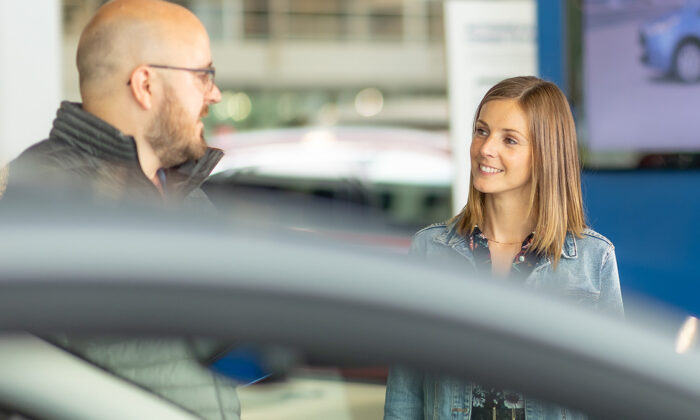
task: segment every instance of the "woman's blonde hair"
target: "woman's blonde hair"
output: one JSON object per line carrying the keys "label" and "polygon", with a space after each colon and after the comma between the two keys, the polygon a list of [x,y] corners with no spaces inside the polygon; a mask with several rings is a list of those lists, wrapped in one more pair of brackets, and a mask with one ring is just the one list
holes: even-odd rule
{"label": "woman's blonde hair", "polygon": [[[535,220],[534,235],[531,250],[538,254],[550,257],[556,269],[567,232],[571,232],[579,237],[586,226],[584,216],[580,178],[580,171],[575,126],[567,99],[556,85],[535,77],[529,76],[505,79],[494,86],[487,92],[478,107],[474,119],[475,123],[484,104],[490,101],[504,99],[515,99],[528,118],[532,151],[531,188],[529,209]],[[474,188],[473,179],[470,178],[469,198],[463,210],[454,218],[458,232],[463,235],[471,234],[476,225],[484,226],[484,194]]]}

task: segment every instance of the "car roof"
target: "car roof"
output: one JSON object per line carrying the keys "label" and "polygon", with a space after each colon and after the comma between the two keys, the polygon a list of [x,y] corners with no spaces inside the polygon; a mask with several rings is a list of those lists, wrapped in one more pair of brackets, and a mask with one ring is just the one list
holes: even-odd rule
{"label": "car roof", "polygon": [[271,229],[275,234],[226,228],[219,223],[192,223],[174,218],[120,220],[112,214],[100,218],[73,212],[76,220],[39,222],[26,210],[17,216],[3,213],[0,222],[3,238],[0,258],[0,329],[7,331],[56,331],[210,336],[286,346],[315,359],[336,363],[402,363],[433,371],[504,386],[574,407],[601,418],[662,418],[671,411],[676,419],[694,419],[700,407],[700,358],[695,354],[677,354],[666,339],[637,326],[603,317],[530,292],[471,277],[460,271],[430,267],[393,256],[368,253]]}

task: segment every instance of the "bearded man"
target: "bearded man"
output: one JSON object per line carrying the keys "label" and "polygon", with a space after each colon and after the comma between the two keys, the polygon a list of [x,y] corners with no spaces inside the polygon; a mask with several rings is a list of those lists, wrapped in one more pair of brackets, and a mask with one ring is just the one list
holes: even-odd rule
{"label": "bearded man", "polygon": [[[186,8],[160,0],[114,0],[101,7],[82,33],[77,52],[77,62],[82,103],[62,102],[48,138],[32,146],[10,164],[8,187],[0,203],[16,202],[15,198],[37,192],[55,198],[76,190],[93,202],[143,201],[177,207],[214,209],[199,187],[222,156],[222,151],[208,148],[204,140],[202,119],[210,105],[220,101],[221,93],[215,84],[208,34],[200,21]],[[233,386],[200,365],[195,358],[193,348],[203,343],[182,339],[151,339],[127,337],[83,337],[61,336],[50,340],[119,376],[151,390],[206,419],[239,419],[240,406]]]}
{"label": "bearded man", "polygon": [[209,105],[220,101],[221,93],[214,82],[215,70],[212,63],[208,34],[200,21],[187,9],[164,1],[116,0],[103,5],[84,30],[79,41],[77,59],[82,103],[62,102],[48,139],[33,145],[11,164],[5,200],[10,198],[14,186],[38,186],[53,190],[56,186],[87,191],[92,198],[143,200],[187,207],[210,203],[199,187],[222,156],[221,150],[208,148],[203,137],[202,117],[206,115]]}

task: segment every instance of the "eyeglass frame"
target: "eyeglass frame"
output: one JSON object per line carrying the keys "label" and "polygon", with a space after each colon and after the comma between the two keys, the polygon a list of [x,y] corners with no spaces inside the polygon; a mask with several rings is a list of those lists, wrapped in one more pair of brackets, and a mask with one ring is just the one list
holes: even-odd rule
{"label": "eyeglass frame", "polygon": [[[203,68],[191,68],[174,66],[154,64],[146,64],[146,66],[155,68],[185,71],[193,72],[198,73],[205,73],[207,76],[207,83],[211,85],[209,85],[209,90],[213,87],[215,83],[216,70],[214,66]],[[127,86],[131,85],[131,80],[127,81]]]}

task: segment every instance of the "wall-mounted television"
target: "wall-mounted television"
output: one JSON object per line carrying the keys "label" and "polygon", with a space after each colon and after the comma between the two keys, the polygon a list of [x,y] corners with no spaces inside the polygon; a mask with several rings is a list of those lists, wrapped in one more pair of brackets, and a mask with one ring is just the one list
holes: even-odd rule
{"label": "wall-mounted television", "polygon": [[573,81],[580,81],[577,112],[587,163],[593,166],[616,167],[663,166],[693,166],[700,162],[697,155],[700,150],[700,0],[584,0],[574,7],[573,16],[579,13],[580,21],[579,40],[574,36],[569,45],[572,50],[580,50],[581,61],[570,66]]}

